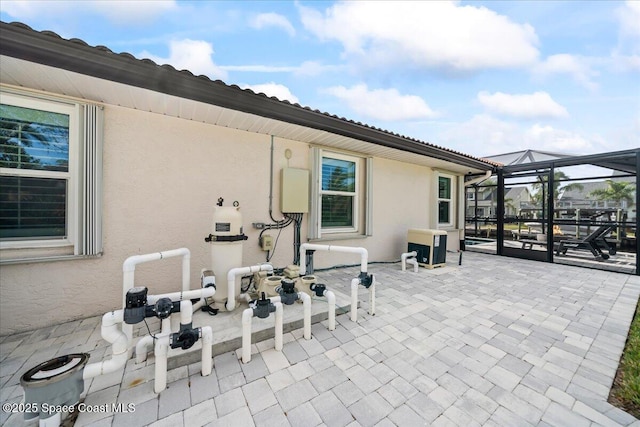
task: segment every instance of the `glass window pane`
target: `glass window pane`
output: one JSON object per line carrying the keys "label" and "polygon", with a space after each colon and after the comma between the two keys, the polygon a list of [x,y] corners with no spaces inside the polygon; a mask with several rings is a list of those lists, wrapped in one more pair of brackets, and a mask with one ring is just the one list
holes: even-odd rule
{"label": "glass window pane", "polygon": [[329,191],[334,191],[355,192],[356,170],[356,163],[349,161],[323,157],[322,162],[322,190]]}
{"label": "glass window pane", "polygon": [[322,204],[321,223],[323,228],[338,227],[351,227],[354,225],[353,218],[353,197],[349,196],[333,195],[322,195]]}
{"label": "glass window pane", "polygon": [[35,178],[25,177],[0,176],[0,238],[9,239],[15,239],[62,238],[66,237],[66,212],[67,182],[63,179]]}
{"label": "glass window pane", "polygon": [[451,179],[446,177],[439,177],[439,195],[438,197],[442,199],[450,199],[451,197]]}
{"label": "glass window pane", "polygon": [[446,201],[439,201],[439,223],[449,223],[450,221],[450,212],[449,205],[450,207],[450,202]]}
{"label": "glass window pane", "polygon": [[1,104],[0,109],[0,167],[22,169],[32,169],[68,172],[69,150],[69,115]]}

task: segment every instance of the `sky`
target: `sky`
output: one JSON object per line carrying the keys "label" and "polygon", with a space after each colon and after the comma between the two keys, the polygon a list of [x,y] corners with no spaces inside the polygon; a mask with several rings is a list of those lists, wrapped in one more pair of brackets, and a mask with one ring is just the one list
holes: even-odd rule
{"label": "sky", "polygon": [[640,0],[628,1],[360,1],[335,2],[313,1],[1,1],[0,19],[5,22],[21,22],[38,31],[50,30],[65,38],[78,38],[93,46],[103,45],[117,53],[123,52],[190,71],[308,107],[478,157],[529,149],[576,155],[601,153],[640,147]]}

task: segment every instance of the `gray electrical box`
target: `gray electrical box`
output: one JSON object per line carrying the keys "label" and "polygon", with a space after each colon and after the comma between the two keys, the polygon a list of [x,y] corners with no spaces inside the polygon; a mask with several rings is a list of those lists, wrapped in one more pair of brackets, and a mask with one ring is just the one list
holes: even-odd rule
{"label": "gray electrical box", "polygon": [[281,192],[280,196],[282,213],[308,213],[309,207],[309,171],[305,169],[289,168],[283,168],[281,175]]}

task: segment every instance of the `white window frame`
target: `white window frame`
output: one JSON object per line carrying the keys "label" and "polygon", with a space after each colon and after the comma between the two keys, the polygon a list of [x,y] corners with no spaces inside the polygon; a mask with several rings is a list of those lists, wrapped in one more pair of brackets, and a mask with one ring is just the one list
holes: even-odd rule
{"label": "white window frame", "polygon": [[[437,223],[439,228],[445,228],[452,227],[454,224],[455,218],[454,218],[456,194],[455,189],[455,176],[448,174],[439,172],[437,175],[436,191],[437,201]],[[444,178],[449,179],[450,191],[449,198],[440,198],[439,186],[440,178]],[[449,222],[441,222],[439,212],[440,214],[440,203],[444,201],[449,202]]]}
{"label": "white window frame", "polygon": [[[352,236],[372,236],[372,203],[373,197],[372,174],[372,167],[373,159],[355,154],[323,149],[318,147],[311,147],[312,176],[311,197],[311,208],[309,219],[308,238],[311,240],[339,238],[348,238]],[[339,192],[322,190],[322,158],[329,158],[355,162],[356,172],[355,192]],[[351,227],[322,227],[322,195],[348,195],[353,197],[353,223]],[[364,216],[364,225],[361,221]]]}
{"label": "white window frame", "polygon": [[0,239],[0,264],[38,261],[64,259],[71,257],[100,255],[102,251],[102,135],[103,119],[102,108],[95,105],[81,104],[72,100],[2,88],[0,92],[0,103],[14,106],[64,114],[69,116],[69,151],[68,168],[67,172],[4,168],[0,168],[0,174],[6,176],[65,179],[67,183],[66,218],[66,236],[62,238],[40,239]]}
{"label": "white window frame", "polygon": [[[352,216],[353,220],[351,226],[337,227],[324,227],[321,223],[320,225],[322,233],[352,233],[357,231],[359,226],[358,219],[360,214],[359,210],[360,194],[360,159],[350,156],[324,151],[320,159],[320,168],[319,207],[320,223],[322,217],[322,196],[329,195],[346,196],[352,198]],[[354,174],[355,183],[354,187],[354,191],[335,191],[322,189],[323,173],[322,163],[325,158],[346,161],[354,164],[355,169]]]}

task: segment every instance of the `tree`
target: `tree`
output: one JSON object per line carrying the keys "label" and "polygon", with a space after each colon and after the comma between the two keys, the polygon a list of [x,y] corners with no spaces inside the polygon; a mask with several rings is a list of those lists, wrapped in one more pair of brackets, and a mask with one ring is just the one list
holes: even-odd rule
{"label": "tree", "polygon": [[622,201],[627,201],[628,206],[632,206],[634,203],[634,199],[635,185],[629,182],[619,181],[615,181],[609,178],[606,182],[608,187],[603,189],[596,189],[589,193],[589,195],[594,197],[600,201],[611,201],[616,202],[620,206]]}
{"label": "tree", "polygon": [[[562,181],[568,180],[570,177],[561,171],[556,171],[554,174],[554,187],[553,200],[558,201],[560,194],[565,191],[578,190],[582,190],[584,185],[577,183],[573,183],[565,185],[562,185]],[[537,204],[542,202],[543,186],[547,185],[548,178],[546,174],[540,177],[540,182],[532,184],[532,190],[531,199]]]}

